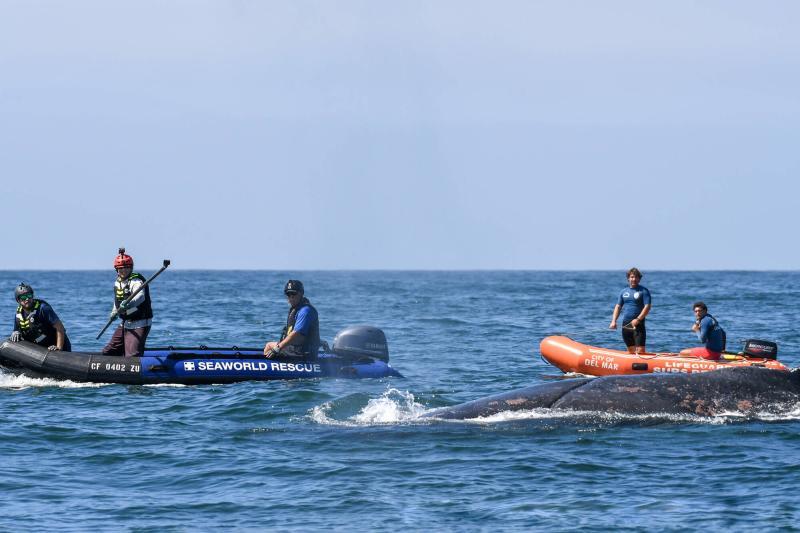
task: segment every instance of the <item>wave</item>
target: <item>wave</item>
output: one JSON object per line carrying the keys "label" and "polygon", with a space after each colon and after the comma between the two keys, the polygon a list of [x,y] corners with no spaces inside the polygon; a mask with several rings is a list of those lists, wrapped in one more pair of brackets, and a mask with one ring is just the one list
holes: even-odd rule
{"label": "wave", "polygon": [[[489,416],[455,421],[460,423],[477,424],[499,424],[508,422],[529,421],[562,421],[567,422],[571,425],[580,424],[622,425],[631,424],[644,425],[667,424],[684,424],[723,425],[735,423],[759,422],[779,422],[800,420],[800,409],[780,415],[766,412],[746,415],[742,413],[731,412],[708,416],[685,414],[659,413],[637,414],[607,413],[595,411],[577,411],[542,409],[534,409],[526,411],[506,411]],[[441,420],[441,422],[453,423],[453,420]]]}
{"label": "wave", "polygon": [[17,375],[0,369],[0,389],[21,390],[32,388],[39,388],[50,387],[71,389],[80,388],[96,388],[110,385],[101,383],[89,383],[75,382],[67,380],[58,380],[50,378],[34,378],[22,375]]}
{"label": "wave", "polygon": [[317,423],[327,425],[354,426],[393,425],[419,421],[421,415],[429,410],[423,405],[417,402],[414,395],[410,392],[389,388],[379,398],[371,398],[363,394],[354,394],[324,403],[311,409],[309,416],[311,420]]}
{"label": "wave", "polygon": [[[84,382],[77,382],[69,380],[61,380],[50,378],[36,378],[23,375],[17,375],[0,368],[0,389],[19,390],[23,390],[31,388],[58,388],[69,389],[98,388],[119,385],[112,383]],[[167,383],[159,383],[155,384],[145,384],[140,386],[159,388],[181,388],[187,386],[183,384]]]}

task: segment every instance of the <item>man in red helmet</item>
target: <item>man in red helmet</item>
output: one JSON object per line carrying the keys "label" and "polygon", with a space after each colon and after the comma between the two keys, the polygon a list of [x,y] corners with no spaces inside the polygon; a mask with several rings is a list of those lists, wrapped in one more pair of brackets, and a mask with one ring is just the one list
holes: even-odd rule
{"label": "man in red helmet", "polygon": [[101,350],[104,355],[132,357],[137,356],[142,356],[145,348],[146,339],[151,328],[153,313],[148,285],[127,303],[123,302],[139,289],[146,281],[144,277],[137,273],[133,272],[133,260],[131,256],[125,254],[125,249],[121,247],[119,255],[114,259],[114,267],[117,273],[117,278],[114,285],[115,297],[112,317],[115,312],[122,321],[115,331],[107,345]]}

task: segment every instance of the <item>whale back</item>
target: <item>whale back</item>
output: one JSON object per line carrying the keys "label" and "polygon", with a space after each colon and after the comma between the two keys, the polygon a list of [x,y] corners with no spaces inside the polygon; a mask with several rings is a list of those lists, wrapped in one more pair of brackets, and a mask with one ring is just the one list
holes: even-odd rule
{"label": "whale back", "polygon": [[758,412],[785,412],[800,404],[800,373],[779,371],[753,367],[743,367],[688,374],[650,374],[634,376],[612,376],[596,379],[565,394],[551,405],[555,409],[612,412],[630,414],[661,413],[681,413],[701,415],[712,415],[725,412],[753,413]]}

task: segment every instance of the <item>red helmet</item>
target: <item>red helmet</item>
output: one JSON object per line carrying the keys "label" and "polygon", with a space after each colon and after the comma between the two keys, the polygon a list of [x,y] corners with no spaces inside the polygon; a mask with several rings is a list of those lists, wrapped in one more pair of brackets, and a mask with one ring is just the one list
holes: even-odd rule
{"label": "red helmet", "polygon": [[130,256],[125,254],[125,248],[119,248],[119,255],[116,256],[114,260],[114,268],[117,269],[122,267],[133,268],[133,258]]}

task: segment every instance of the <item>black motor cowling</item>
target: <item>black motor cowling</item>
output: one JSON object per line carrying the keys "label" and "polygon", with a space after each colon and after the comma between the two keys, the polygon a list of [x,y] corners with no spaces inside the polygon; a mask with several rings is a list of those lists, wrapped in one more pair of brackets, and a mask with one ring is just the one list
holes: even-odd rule
{"label": "black motor cowling", "polygon": [[361,325],[359,326],[350,326],[338,332],[333,341],[332,349],[333,353],[344,357],[353,358],[367,357],[388,362],[389,358],[388,347],[386,337],[383,331],[375,327]]}
{"label": "black motor cowling", "polygon": [[756,358],[770,359],[774,360],[777,359],[778,347],[776,342],[753,339],[748,339],[744,341],[743,352],[745,356]]}

